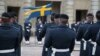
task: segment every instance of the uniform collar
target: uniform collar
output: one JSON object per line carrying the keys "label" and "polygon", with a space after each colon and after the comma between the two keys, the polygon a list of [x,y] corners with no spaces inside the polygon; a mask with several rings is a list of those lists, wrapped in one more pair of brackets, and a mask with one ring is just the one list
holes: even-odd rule
{"label": "uniform collar", "polygon": [[59,27],[64,28],[68,28],[68,26],[66,25],[59,25]]}

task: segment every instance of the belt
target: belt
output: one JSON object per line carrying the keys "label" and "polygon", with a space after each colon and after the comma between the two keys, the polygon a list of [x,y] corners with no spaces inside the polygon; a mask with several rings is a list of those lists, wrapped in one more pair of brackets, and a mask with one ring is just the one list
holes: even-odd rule
{"label": "belt", "polygon": [[58,52],[68,52],[69,50],[69,48],[65,49],[60,49],[52,48],[53,53],[52,54],[51,56],[55,56],[55,53]]}
{"label": "belt", "polygon": [[83,50],[86,50],[87,40],[86,42],[83,38],[82,40],[84,41],[83,46]]}
{"label": "belt", "polygon": [[93,45],[92,55],[95,55],[96,47],[97,46],[96,42],[91,42],[94,46]]}
{"label": "belt", "polygon": [[0,53],[10,53],[15,52],[15,49],[8,49],[4,50],[0,50]]}

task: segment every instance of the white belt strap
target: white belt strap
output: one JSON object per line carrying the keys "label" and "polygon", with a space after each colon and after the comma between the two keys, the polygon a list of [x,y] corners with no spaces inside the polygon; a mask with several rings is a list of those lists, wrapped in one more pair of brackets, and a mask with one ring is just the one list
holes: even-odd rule
{"label": "white belt strap", "polygon": [[29,28],[27,25],[26,28]]}
{"label": "white belt strap", "polygon": [[86,42],[83,38],[82,40],[84,41],[83,46],[83,50],[86,50],[87,40]]}
{"label": "white belt strap", "polygon": [[95,55],[96,47],[97,43],[96,45],[96,42],[91,42],[94,46],[93,45],[92,55]]}
{"label": "white belt strap", "polygon": [[27,29],[28,32],[30,32],[30,29]]}
{"label": "white belt strap", "polygon": [[68,52],[70,50],[68,49],[60,49],[52,48],[53,53],[52,54],[51,56],[55,56],[55,53],[58,52]]}
{"label": "white belt strap", "polygon": [[15,51],[15,49],[9,49],[5,50],[0,50],[0,53],[10,53]]}

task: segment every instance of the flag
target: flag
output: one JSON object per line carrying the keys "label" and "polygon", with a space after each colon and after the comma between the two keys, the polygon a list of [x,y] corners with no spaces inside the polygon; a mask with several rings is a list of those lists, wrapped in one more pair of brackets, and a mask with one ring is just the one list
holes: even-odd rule
{"label": "flag", "polygon": [[[41,7],[31,8],[32,9],[26,12],[25,12],[25,15],[28,15],[28,18],[26,20],[29,20],[35,17],[39,17],[39,16],[46,16],[46,15],[49,15],[52,14],[52,4],[48,4],[40,7]],[[29,8],[30,9],[30,8]]]}

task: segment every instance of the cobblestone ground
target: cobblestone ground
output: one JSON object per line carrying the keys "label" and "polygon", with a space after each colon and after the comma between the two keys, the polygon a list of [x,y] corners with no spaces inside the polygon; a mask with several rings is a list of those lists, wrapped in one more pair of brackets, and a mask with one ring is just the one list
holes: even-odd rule
{"label": "cobblestone ground", "polygon": [[[39,45],[38,46],[37,41],[35,37],[31,37],[30,42],[30,44],[28,45],[25,44],[25,40],[23,40],[21,50],[22,50],[21,55],[24,56],[42,56],[41,53],[42,53],[42,49],[43,45]],[[74,55],[72,56],[79,56],[79,51],[77,50],[75,52],[74,50],[72,54]],[[76,46],[75,50],[76,49],[80,47],[76,45]]]}

